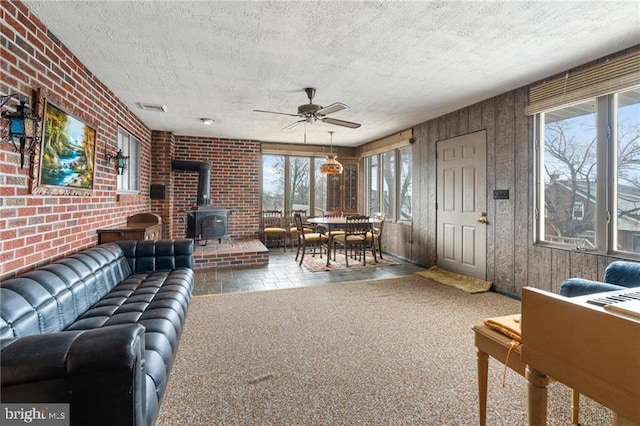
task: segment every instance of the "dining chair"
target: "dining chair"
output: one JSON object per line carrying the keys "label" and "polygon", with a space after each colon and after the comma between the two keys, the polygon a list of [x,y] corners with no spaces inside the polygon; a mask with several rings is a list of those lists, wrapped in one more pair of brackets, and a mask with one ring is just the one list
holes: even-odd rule
{"label": "dining chair", "polygon": [[328,257],[329,255],[328,236],[317,231],[316,226],[309,224],[304,225],[301,213],[294,213],[294,222],[296,226],[297,244],[297,250],[295,260],[297,261],[300,256],[299,265],[302,265],[305,254],[308,250],[313,249],[312,254],[314,257],[319,248],[320,259],[324,251]]}
{"label": "dining chair", "polygon": [[[328,210],[323,213],[323,217],[328,218],[340,218],[344,217],[343,212],[338,210]],[[334,225],[328,235],[330,239],[335,235],[339,235],[344,234],[344,229],[341,227],[337,227]],[[320,228],[320,232],[325,232],[326,234],[326,228],[325,230],[323,226],[321,230]]]}
{"label": "dining chair", "polygon": [[357,253],[362,259],[364,265],[366,265],[366,249],[371,248],[372,254],[376,263],[377,261],[376,250],[374,246],[367,241],[367,233],[371,233],[372,227],[369,216],[359,215],[352,215],[347,217],[344,229],[344,233],[333,236],[332,240],[333,248],[333,258],[335,262],[338,245],[343,249],[345,256],[345,264],[349,268],[349,257]]}
{"label": "dining chair", "polygon": [[262,214],[262,234],[264,246],[268,246],[269,239],[276,240],[282,245],[286,253],[286,238],[288,231],[283,226],[282,210],[264,210]]}
{"label": "dining chair", "polygon": [[374,245],[378,253],[379,258],[383,260],[382,249],[382,236],[386,217],[386,213],[382,212],[377,212],[372,215],[372,218],[375,220],[372,224],[372,228],[371,232],[367,233],[367,241]]}
{"label": "dining chair", "polygon": [[[288,228],[288,239],[291,250],[293,250],[293,244],[295,239],[297,245],[297,227],[294,218],[295,214],[300,214],[303,224],[306,226],[307,210],[299,209],[291,209],[287,215],[287,219],[289,223]],[[312,229],[309,227],[304,227],[304,232],[312,232]]]}

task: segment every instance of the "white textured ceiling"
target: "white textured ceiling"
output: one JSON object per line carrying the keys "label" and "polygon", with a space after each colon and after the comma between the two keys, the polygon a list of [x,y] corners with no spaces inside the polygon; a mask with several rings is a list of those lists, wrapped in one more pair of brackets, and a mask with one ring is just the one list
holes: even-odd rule
{"label": "white textured ceiling", "polygon": [[[253,109],[296,113],[298,105],[308,102],[303,87],[316,87],[315,103],[323,105],[341,101],[351,107],[330,116],[363,124],[356,130],[320,123],[307,126],[307,143],[327,144],[332,129],[334,145],[354,146],[400,131],[419,123],[640,43],[640,1],[579,1],[417,2],[251,1],[37,1],[26,0],[26,5],[49,29],[150,128],[187,135],[300,143],[304,137],[304,125],[288,131],[281,130],[296,118],[257,113]],[[166,105],[167,113],[142,111],[138,102]],[[201,116],[216,120],[212,126],[201,125]]]}

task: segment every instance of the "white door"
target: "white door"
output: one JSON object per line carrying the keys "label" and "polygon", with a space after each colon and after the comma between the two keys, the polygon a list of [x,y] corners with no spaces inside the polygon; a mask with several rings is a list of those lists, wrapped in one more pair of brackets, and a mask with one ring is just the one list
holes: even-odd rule
{"label": "white door", "polygon": [[437,147],[437,264],[442,269],[481,279],[486,279],[486,131],[481,131],[450,139],[439,141]]}

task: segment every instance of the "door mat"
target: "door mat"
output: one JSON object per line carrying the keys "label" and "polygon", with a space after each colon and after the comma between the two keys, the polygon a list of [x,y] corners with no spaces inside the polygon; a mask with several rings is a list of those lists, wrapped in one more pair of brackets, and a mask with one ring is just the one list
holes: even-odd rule
{"label": "door mat", "polygon": [[425,271],[415,272],[418,274],[442,284],[454,287],[470,293],[477,293],[489,291],[493,283],[471,277],[448,271],[447,271],[436,266],[433,266]]}

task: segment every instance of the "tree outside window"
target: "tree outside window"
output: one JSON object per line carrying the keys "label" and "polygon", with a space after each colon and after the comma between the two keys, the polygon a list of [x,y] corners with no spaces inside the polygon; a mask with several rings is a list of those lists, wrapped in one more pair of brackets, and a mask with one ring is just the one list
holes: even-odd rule
{"label": "tree outside window", "polygon": [[289,170],[288,177],[288,192],[287,211],[296,210],[306,210],[309,214],[310,202],[310,158],[306,157],[288,157]]}
{"label": "tree outside window", "polygon": [[284,156],[278,155],[262,155],[262,210],[284,210],[284,205]]}
{"label": "tree outside window", "polygon": [[[593,231],[595,227],[596,173],[596,122],[594,100],[571,107],[544,114],[544,205],[545,209],[544,240],[561,244],[593,247],[595,242],[585,237],[585,231]],[[578,220],[574,214],[574,207],[581,202],[583,206],[582,218]]]}
{"label": "tree outside window", "polygon": [[616,214],[614,222],[615,228],[615,248],[620,251],[635,252],[640,252],[637,242],[640,238],[640,88],[632,91],[617,94],[615,99],[617,124],[616,128],[617,154],[617,183],[615,193]]}
{"label": "tree outside window", "polygon": [[400,215],[399,219],[404,221],[412,219],[412,159],[411,146],[407,146],[399,150],[400,165],[399,170],[400,175],[399,188],[399,209]]}

